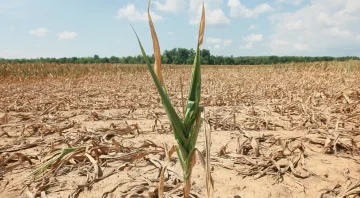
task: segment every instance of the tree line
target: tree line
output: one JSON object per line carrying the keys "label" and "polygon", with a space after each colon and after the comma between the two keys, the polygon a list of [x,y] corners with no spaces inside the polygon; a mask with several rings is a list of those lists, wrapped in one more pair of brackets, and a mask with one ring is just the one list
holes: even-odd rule
{"label": "tree line", "polygon": [[[249,65],[272,64],[284,63],[299,62],[331,61],[336,61],[359,60],[360,58],[355,56],[337,57],[324,56],[320,57],[300,56],[242,56],[238,57],[230,56],[213,56],[208,49],[202,49],[200,54],[201,56],[201,64],[208,65]],[[0,58],[0,64],[9,63],[73,63],[80,64],[103,63],[139,64],[144,64],[145,62],[141,55],[135,56],[115,57],[117,56],[105,57],[99,57],[97,54],[92,57],[71,57],[55,58],[15,59],[8,59]],[[165,50],[162,55],[162,64],[192,64],[195,56],[195,49],[177,48],[170,50]],[[148,57],[150,62],[154,63],[154,54]]]}

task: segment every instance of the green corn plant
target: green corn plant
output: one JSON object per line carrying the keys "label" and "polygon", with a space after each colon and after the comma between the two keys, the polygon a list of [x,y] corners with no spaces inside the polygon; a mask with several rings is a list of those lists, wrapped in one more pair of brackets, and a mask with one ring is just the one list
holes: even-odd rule
{"label": "green corn plant", "polygon": [[154,55],[155,59],[154,68],[152,66],[144,50],[140,40],[136,32],[132,26],[133,29],[138,41],[143,57],[152,77],[161,99],[163,106],[170,121],[171,122],[175,138],[178,145],[177,149],[177,153],[183,172],[184,185],[183,194],[186,198],[190,196],[191,180],[190,182],[192,169],[195,164],[196,157],[195,152],[197,150],[195,146],[201,124],[201,109],[200,105],[201,89],[200,51],[200,47],[203,41],[205,25],[205,15],[204,2],[202,6],[202,15],[200,23],[196,53],[193,65],[192,78],[184,114],[182,120],[176,112],[172,104],[168,95],[161,71],[161,56],[159,43],[153,23],[150,14],[150,0],[148,2],[148,16],[153,44]]}
{"label": "green corn plant", "polygon": [[71,148],[66,148],[62,149],[60,153],[52,158],[50,159],[42,165],[33,171],[28,175],[28,177],[32,176],[36,176],[46,171],[47,168],[60,160],[65,156],[69,154],[82,148],[83,147],[69,147]]}

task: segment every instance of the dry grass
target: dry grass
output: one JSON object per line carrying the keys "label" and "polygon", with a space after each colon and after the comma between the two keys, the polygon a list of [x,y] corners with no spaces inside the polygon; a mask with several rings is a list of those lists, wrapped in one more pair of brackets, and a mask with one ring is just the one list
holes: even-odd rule
{"label": "dry grass", "polygon": [[[0,77],[0,194],[4,197],[44,196],[75,197],[157,197],[159,180],[164,180],[164,196],[181,196],[181,168],[176,156],[168,154],[174,142],[172,132],[155,87],[145,65],[95,65],[7,65],[8,77]],[[206,117],[211,128],[212,141],[210,158],[215,182],[215,197],[231,197],[238,194],[242,197],[355,197],[359,192],[360,164],[360,62],[336,62],[263,66],[202,66],[202,106],[206,107]],[[180,78],[182,77],[184,93],[188,91],[186,85],[190,83],[191,66],[181,66],[165,65],[163,74],[170,97],[178,111],[182,111]],[[39,174],[36,178],[28,177],[31,172],[59,153],[62,148],[79,147],[76,151],[68,153],[45,169],[47,174]],[[192,197],[206,197],[201,169],[193,174]],[[205,146],[204,132],[199,135],[199,149]],[[64,73],[58,72],[60,68],[71,68]]]}

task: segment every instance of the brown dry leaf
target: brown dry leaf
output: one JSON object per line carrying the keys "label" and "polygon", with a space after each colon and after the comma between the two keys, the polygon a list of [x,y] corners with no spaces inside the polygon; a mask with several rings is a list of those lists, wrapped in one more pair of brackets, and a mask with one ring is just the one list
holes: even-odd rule
{"label": "brown dry leaf", "polygon": [[352,104],[353,103],[348,96],[348,94],[347,96],[344,92],[343,95],[343,96],[348,104]]}
{"label": "brown dry leaf", "polygon": [[324,195],[331,193],[336,194],[338,194],[337,189],[338,189],[342,186],[340,184],[336,184],[333,188],[329,189],[323,189],[319,190],[319,194],[320,193],[318,197],[320,198],[324,198]]}
{"label": "brown dry leaf", "polygon": [[204,3],[203,1],[202,8],[202,18],[201,16],[200,26],[198,38],[198,46],[201,46],[203,42],[203,40],[205,29],[205,12]]}
{"label": "brown dry leaf", "polygon": [[279,164],[273,159],[270,159],[270,160],[273,164],[273,166],[274,164],[277,169],[279,174],[281,173],[281,169]]}
{"label": "brown dry leaf", "polygon": [[290,167],[292,174],[296,177],[305,179],[303,178],[307,178],[310,177],[310,174],[305,175],[301,175],[301,173],[298,173],[295,169],[292,161],[290,159],[288,160],[289,166]]}
{"label": "brown dry leaf", "polygon": [[26,161],[31,165],[33,164],[29,157],[25,156],[24,154],[18,153],[14,153],[13,155],[9,156],[9,154],[5,155],[8,156],[10,157],[6,158],[5,157],[4,155],[3,159],[0,162],[0,167],[4,166],[8,163],[16,159],[13,158],[17,157],[19,162],[19,164],[20,164]]}
{"label": "brown dry leaf", "polygon": [[56,102],[55,104],[51,106],[47,109],[41,114],[40,113],[41,116],[47,114],[51,112],[55,109],[59,107],[61,105],[65,103],[63,102]]}
{"label": "brown dry leaf", "polygon": [[4,161],[9,157],[10,157],[10,154],[8,153],[4,154],[6,155],[0,156],[0,166],[4,165],[1,163]]}
{"label": "brown dry leaf", "polygon": [[133,186],[128,187],[131,189],[124,198],[130,198],[134,196],[132,195],[136,195],[139,196],[141,195],[137,193],[139,192],[143,192],[149,190],[149,188],[143,185],[145,185],[144,183],[140,183],[142,184],[138,184]]}
{"label": "brown dry leaf", "polygon": [[10,116],[6,113],[0,120],[0,125],[2,125],[8,123],[10,119]]}
{"label": "brown dry leaf", "polygon": [[331,142],[332,142],[330,138],[328,136],[327,139],[325,141],[323,151],[325,154],[330,147],[331,149]]}
{"label": "brown dry leaf", "polygon": [[249,139],[247,137],[241,144],[240,137],[241,136],[238,136],[237,141],[237,146],[236,153],[239,154],[245,154],[245,148],[246,150],[248,146],[246,146],[250,143],[248,143]]}
{"label": "brown dry leaf", "polygon": [[115,147],[117,152],[121,152],[122,151],[122,147],[121,146],[114,138],[112,138],[112,142]]}
{"label": "brown dry leaf", "polygon": [[133,163],[135,161],[141,158],[142,158],[148,154],[147,152],[137,152],[139,153],[134,153],[134,154],[130,156],[129,162]]}
{"label": "brown dry leaf", "polygon": [[288,141],[285,141],[280,138],[278,138],[277,140],[278,142],[278,146],[279,144],[282,148],[284,152],[287,148],[288,150]]}
{"label": "brown dry leaf", "polygon": [[[218,156],[221,157],[225,157],[227,154],[227,150],[226,152],[227,146],[228,145],[225,145],[221,147],[219,153],[218,151]],[[206,149],[205,150],[206,152]]]}
{"label": "brown dry leaf", "polygon": [[351,139],[352,149],[352,155],[360,155],[360,149],[358,149],[357,145],[354,139]]}
{"label": "brown dry leaf", "polygon": [[48,198],[45,192],[46,191],[41,191],[41,198]]}
{"label": "brown dry leaf", "polygon": [[[158,189],[157,194],[158,192],[158,197],[163,197],[164,195],[165,179],[165,173],[167,170],[168,163],[170,162],[171,155],[176,151],[177,147],[176,145],[173,145],[169,151],[166,144],[164,144],[165,157],[165,161],[164,165],[161,165],[161,169],[159,182],[158,185]],[[153,162],[153,159],[148,159],[156,166],[158,166],[158,164]],[[160,162],[159,163],[160,165]]]}
{"label": "brown dry leaf", "polygon": [[102,198],[106,198],[109,194],[113,192],[119,187],[131,181],[120,181],[119,183],[114,186],[115,187],[110,190],[103,193]]}
{"label": "brown dry leaf", "polygon": [[[211,176],[210,157],[211,138],[211,131],[206,128],[207,125],[206,124],[202,126],[204,126],[205,138],[205,155],[206,155],[205,172],[206,185],[207,193],[207,197],[213,197],[214,195],[214,182]],[[205,108],[203,106],[202,109],[202,114],[203,114],[200,119],[206,120]],[[204,15],[204,11],[203,9],[203,13]],[[225,153],[226,155],[226,150]],[[203,8],[204,10],[204,7]]]}
{"label": "brown dry leaf", "polygon": [[21,153],[14,153],[19,159],[21,163],[26,161],[29,162],[30,166],[31,165],[33,164],[29,157],[28,157],[25,155]]}
{"label": "brown dry leaf", "polygon": [[[209,187],[208,186],[206,187],[211,189],[213,190],[210,192],[210,196],[213,196],[214,186],[214,181],[212,177],[211,173],[210,171],[209,178],[210,179],[207,179],[206,183],[209,183]],[[203,167],[206,172],[206,175],[208,171],[206,169],[206,163],[207,163],[202,155],[202,154],[197,148],[196,151],[197,152],[201,163]]]}
{"label": "brown dry leaf", "polygon": [[25,144],[17,146],[11,148],[6,150],[5,152],[12,152],[16,151],[23,150],[34,147],[38,146],[40,144],[34,143],[30,143],[32,144]]}
{"label": "brown dry leaf", "polygon": [[159,183],[158,188],[158,196],[161,198],[163,198],[164,194],[163,196],[164,192],[164,188],[165,176],[164,176],[167,166],[167,162],[162,168],[161,170]]}
{"label": "brown dry leaf", "polygon": [[102,177],[103,173],[102,170],[99,165],[93,157],[87,153],[85,153],[85,155],[90,161],[93,165],[94,167],[96,178]]}
{"label": "brown dry leaf", "polygon": [[26,187],[25,191],[26,195],[30,198],[35,198],[35,195],[32,193],[30,191],[28,187]]}
{"label": "brown dry leaf", "polygon": [[166,151],[166,160],[170,161],[172,155],[178,148],[178,146],[177,145],[173,145],[170,150]]}
{"label": "brown dry leaf", "polygon": [[138,147],[141,148],[153,147],[156,148],[161,148],[163,147],[159,146],[152,141],[150,140],[146,140],[142,142],[144,143],[140,146]]}
{"label": "brown dry leaf", "polygon": [[[192,159],[190,160],[189,177],[190,178],[191,178],[192,173],[193,169],[196,164],[196,150],[194,148],[191,152],[190,150],[189,156],[190,155]],[[184,195],[190,195],[190,192],[192,184],[191,179],[188,179],[187,179],[183,185],[184,185],[183,191]]]}
{"label": "brown dry leaf", "polygon": [[165,198],[168,198],[177,191],[179,191],[181,186],[181,183],[179,183],[174,187],[173,188],[173,189],[166,194]]}
{"label": "brown dry leaf", "polygon": [[154,67],[155,72],[159,80],[159,81],[163,88],[164,86],[164,85],[161,68],[161,52],[158,39],[153,23],[150,13],[150,4],[151,0],[149,0],[148,3],[148,17],[151,34],[153,43],[153,47],[155,60]]}
{"label": "brown dry leaf", "polygon": [[356,195],[360,194],[360,179],[359,179],[352,184],[350,180],[348,179],[346,182],[346,183],[343,193],[342,193],[338,196],[336,197],[339,198],[347,197],[351,195]]}
{"label": "brown dry leaf", "polygon": [[5,134],[9,139],[11,137],[8,133],[1,128],[0,129],[2,132],[0,135],[0,137],[4,136]]}
{"label": "brown dry leaf", "polygon": [[[163,198],[164,190],[165,176],[165,172],[172,153],[170,155],[166,144],[164,144],[165,156],[166,154],[165,160],[165,164],[162,166],[160,174],[160,178],[158,186],[158,196],[162,198]],[[171,147],[174,148],[174,146]]]}
{"label": "brown dry leaf", "polygon": [[256,158],[257,157],[260,155],[259,148],[259,144],[255,138],[253,136],[251,139],[251,145],[254,150]]}
{"label": "brown dry leaf", "polygon": [[339,139],[340,134],[337,132],[335,134],[335,138],[333,146],[333,149],[335,153],[336,156],[337,153],[337,146]]}

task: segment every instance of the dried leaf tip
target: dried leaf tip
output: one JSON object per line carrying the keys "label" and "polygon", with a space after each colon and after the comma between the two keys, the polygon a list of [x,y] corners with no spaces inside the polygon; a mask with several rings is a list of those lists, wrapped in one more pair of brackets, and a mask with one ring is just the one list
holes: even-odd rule
{"label": "dried leaf tip", "polygon": [[205,27],[205,12],[204,3],[203,1],[202,8],[202,14],[200,22],[200,26],[198,38],[198,46],[201,46],[203,42],[204,33]]}
{"label": "dried leaf tip", "polygon": [[148,17],[151,34],[152,37],[154,54],[155,59],[154,68],[156,75],[157,76],[162,87],[164,88],[164,84],[162,76],[161,65],[161,55],[159,43],[158,39],[153,23],[150,13],[150,4],[151,0],[149,0],[148,3]]}

